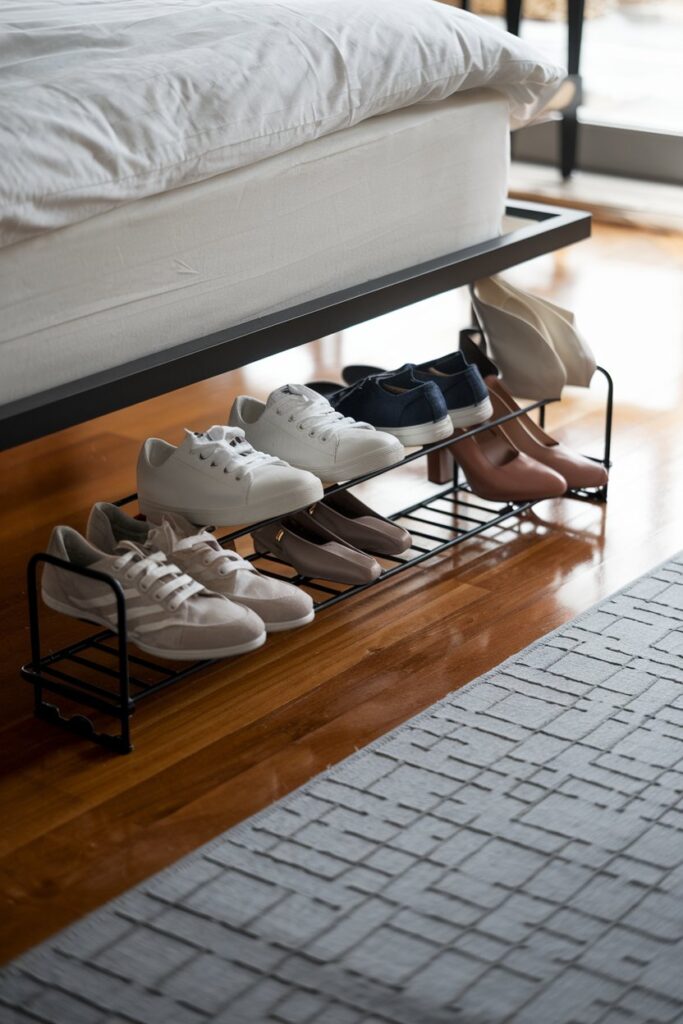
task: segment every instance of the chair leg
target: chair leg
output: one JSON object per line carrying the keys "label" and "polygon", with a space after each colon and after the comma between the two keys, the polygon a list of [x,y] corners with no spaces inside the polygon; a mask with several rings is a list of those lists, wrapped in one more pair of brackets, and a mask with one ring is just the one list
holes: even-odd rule
{"label": "chair leg", "polygon": [[578,123],[576,111],[563,113],[561,125],[561,173],[564,180],[568,179],[572,174],[576,165],[576,158],[578,135]]}
{"label": "chair leg", "polygon": [[[515,35],[519,35],[520,24],[521,16],[522,0],[507,0],[506,7],[506,15],[507,31]],[[570,4],[571,7],[571,0],[569,0]]]}
{"label": "chair leg", "polygon": [[[568,69],[569,75],[579,79],[585,0],[567,0],[568,42]],[[570,177],[576,166],[576,161],[578,134],[577,104],[572,104],[572,108],[563,114],[561,133],[561,172],[564,179]]]}
{"label": "chair leg", "polygon": [[568,75],[579,75],[580,62],[584,16],[585,0],[567,0],[568,34]]}

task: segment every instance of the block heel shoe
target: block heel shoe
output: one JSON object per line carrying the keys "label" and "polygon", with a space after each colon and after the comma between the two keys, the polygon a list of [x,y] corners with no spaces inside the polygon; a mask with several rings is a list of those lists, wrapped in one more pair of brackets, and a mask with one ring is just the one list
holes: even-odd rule
{"label": "block heel shoe", "polygon": [[[471,490],[480,497],[493,501],[528,501],[561,496],[567,491],[567,482],[563,476],[520,451],[512,442],[502,427],[492,427],[471,437],[463,437],[456,443],[449,446],[454,458],[463,471]],[[456,436],[461,435],[466,431],[456,431]]]}
{"label": "block heel shoe", "polygon": [[[604,486],[608,480],[608,472],[604,466],[572,451],[549,435],[526,414],[505,422],[505,430],[510,439],[520,451],[563,476],[569,489],[594,488]],[[518,410],[519,407],[502,383],[494,378],[488,378],[487,382],[494,411],[494,417],[498,418]]]}
{"label": "block heel shoe", "polygon": [[[559,473],[565,478],[569,489],[578,489],[600,487],[608,483],[608,471],[603,465],[576,453],[552,437],[535,422],[528,413],[524,413],[514,419],[507,421],[504,428],[509,438],[520,451]],[[478,365],[486,383],[491,400],[495,419],[519,411],[520,407],[498,375],[497,366],[490,360],[473,339],[479,332],[467,329],[460,333],[460,345],[468,360]]]}

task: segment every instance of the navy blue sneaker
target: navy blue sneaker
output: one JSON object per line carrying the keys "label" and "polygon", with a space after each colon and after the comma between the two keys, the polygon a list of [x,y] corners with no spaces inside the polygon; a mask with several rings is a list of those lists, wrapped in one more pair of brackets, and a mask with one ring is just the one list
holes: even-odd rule
{"label": "navy blue sneaker", "polygon": [[[410,373],[415,381],[435,384],[439,389],[445,401],[453,428],[468,428],[479,424],[492,417],[493,411],[486,385],[478,368],[468,363],[462,352],[457,351],[443,357],[420,364],[406,364],[394,373],[401,374]],[[377,367],[355,365],[344,368],[343,377],[347,384],[352,384],[370,375],[377,375],[383,372]]]}
{"label": "navy blue sneaker", "polygon": [[442,440],[450,436],[453,431],[446,403],[440,389],[431,381],[417,380],[409,369],[391,373],[382,373],[363,378],[349,387],[327,382],[312,382],[308,386],[324,395],[336,410],[344,415],[371,424],[379,430],[395,435],[405,446],[419,446]]}

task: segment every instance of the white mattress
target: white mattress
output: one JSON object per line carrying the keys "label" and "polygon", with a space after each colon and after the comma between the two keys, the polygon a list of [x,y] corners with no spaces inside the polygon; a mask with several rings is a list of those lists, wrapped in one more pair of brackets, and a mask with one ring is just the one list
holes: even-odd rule
{"label": "white mattress", "polygon": [[428,260],[499,234],[506,193],[509,141],[507,101],[496,93],[477,91],[385,114],[251,165],[160,195],[150,196],[82,222],[0,249],[0,403],[8,402],[250,319]]}
{"label": "white mattress", "polygon": [[88,219],[116,207],[250,165],[381,114],[478,88],[492,88],[507,97],[511,127],[519,127],[539,112],[566,75],[522,41],[476,16],[429,0],[217,0],[1,0],[0,19],[0,247]]}

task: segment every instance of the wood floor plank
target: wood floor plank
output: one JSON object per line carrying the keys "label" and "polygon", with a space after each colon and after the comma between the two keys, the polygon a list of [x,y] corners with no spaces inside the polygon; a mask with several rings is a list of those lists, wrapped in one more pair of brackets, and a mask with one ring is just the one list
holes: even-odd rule
{"label": "wood floor plank", "polygon": [[[515,281],[576,309],[603,362],[616,370],[617,398],[613,476],[607,508],[563,500],[543,503],[519,526],[479,537],[382,586],[324,613],[307,630],[271,638],[263,650],[212,669],[140,707],[133,719],[135,754],[120,759],[31,718],[31,689],[18,678],[18,665],[27,655],[24,566],[31,551],[46,544],[51,524],[65,521],[83,530],[91,503],[128,493],[134,489],[134,462],[141,439],[152,434],[180,441],[183,427],[224,421],[235,393],[264,393],[288,379],[338,376],[342,363],[370,357],[386,364],[429,355],[430,337],[457,335],[442,320],[454,312],[467,316],[466,298],[422,304],[420,340],[393,314],[334,339],[276,357],[0,455],[0,478],[7,501],[0,523],[4,568],[0,605],[4,657],[0,666],[0,822],[0,957],[9,958],[307,780],[311,776],[496,664],[683,546],[679,511],[683,497],[683,318],[676,296],[683,264],[683,241],[621,228],[599,228],[590,242],[515,270]],[[598,450],[603,412],[598,384],[592,392],[573,392],[547,412],[551,428],[583,450]],[[430,491],[422,465],[417,463],[363,487],[366,499],[386,513]],[[45,643],[55,646],[79,634],[80,624],[48,614]],[[650,328],[649,353],[642,354],[643,323]]]}

